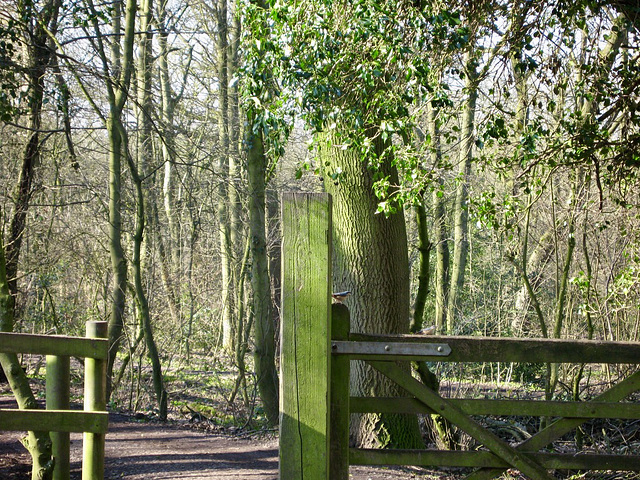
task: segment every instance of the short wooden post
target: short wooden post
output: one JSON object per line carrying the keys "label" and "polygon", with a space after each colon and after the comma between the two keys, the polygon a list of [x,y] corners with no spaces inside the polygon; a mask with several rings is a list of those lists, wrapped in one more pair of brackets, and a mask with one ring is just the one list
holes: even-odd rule
{"label": "short wooden post", "polygon": [[281,480],[302,479],[307,480],[329,480],[330,398],[330,350],[331,328],[330,320],[331,266],[331,197],[326,194],[290,193],[282,196],[282,301],[280,383],[280,430],[279,471]]}
{"label": "short wooden post", "polygon": [[[106,360],[99,360],[91,358],[85,358],[85,378],[84,411],[106,411]],[[82,480],[104,480],[104,465],[105,433],[83,433],[83,457]],[[107,338],[107,322],[86,322],[86,336],[90,338]]]}
{"label": "short wooden post", "polygon": [[[350,370],[350,360],[348,356],[336,356],[331,359],[331,382],[330,389],[331,395],[330,466],[330,480],[349,480],[349,429],[350,413],[349,404],[350,392],[349,388]],[[342,304],[333,304],[332,309],[332,340],[348,340],[350,329],[350,314],[348,308]]]}
{"label": "short wooden post", "polygon": [[[46,410],[69,410],[70,404],[70,357],[66,356],[46,355],[46,385],[45,389],[46,397]],[[50,432],[50,436],[52,443],[52,453],[55,461],[53,475],[53,480],[68,480],[70,477],[70,436],[69,432]]]}

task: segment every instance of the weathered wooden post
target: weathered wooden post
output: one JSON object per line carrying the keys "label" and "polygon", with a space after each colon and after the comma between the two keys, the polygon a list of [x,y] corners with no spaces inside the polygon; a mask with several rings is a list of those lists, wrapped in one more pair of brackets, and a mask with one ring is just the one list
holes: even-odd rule
{"label": "weathered wooden post", "polygon": [[[70,404],[70,356],[46,355],[46,410],[69,410]],[[70,477],[70,436],[69,432],[50,432],[52,444],[52,452],[55,462],[53,476],[53,480],[68,480]]]}
{"label": "weathered wooden post", "polygon": [[[331,358],[331,382],[330,389],[331,397],[330,408],[331,412],[330,449],[330,480],[348,480],[349,476],[349,425],[350,417],[349,398],[350,360],[348,356],[342,355]],[[333,304],[332,309],[332,340],[348,340],[350,329],[350,314],[348,308],[342,304]]]}
{"label": "weathered wooden post", "polygon": [[[102,359],[85,358],[85,376],[84,411],[106,411],[106,371],[107,361]],[[104,465],[105,433],[83,433],[83,457],[82,480],[104,480]],[[107,322],[86,322],[86,336],[90,338],[107,338]]]}
{"label": "weathered wooden post", "polygon": [[330,401],[330,392],[331,286],[331,197],[326,194],[290,193],[282,196],[282,301],[280,383],[280,430],[279,471],[281,480],[298,480],[329,479]]}

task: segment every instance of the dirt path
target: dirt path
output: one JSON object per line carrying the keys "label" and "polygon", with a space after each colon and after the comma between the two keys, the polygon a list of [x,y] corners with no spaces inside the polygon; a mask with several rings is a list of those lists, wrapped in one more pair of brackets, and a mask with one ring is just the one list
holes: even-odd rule
{"label": "dirt path", "polygon": [[[275,438],[250,439],[231,436],[212,435],[178,425],[138,422],[128,416],[112,414],[106,441],[105,480],[217,479],[221,480],[276,480],[278,476],[278,444]],[[19,442],[22,433],[0,432],[0,480],[27,480],[30,476],[30,459]],[[351,480],[369,480],[427,478],[416,472],[378,468],[351,467]],[[81,434],[71,434],[72,479],[80,479],[80,469],[82,450]],[[0,397],[0,408],[7,408],[7,397]]]}
{"label": "dirt path", "polygon": [[[105,480],[127,479],[131,480],[166,479],[218,479],[231,480],[248,479],[277,480],[278,464],[277,440],[273,439],[255,440],[223,436],[208,435],[191,429],[158,424],[140,423],[121,415],[112,415],[106,441]],[[19,442],[20,433],[2,432],[0,436],[0,479],[7,480],[27,479],[29,475],[29,457]],[[72,478],[79,479],[82,450],[81,434],[71,434]]]}

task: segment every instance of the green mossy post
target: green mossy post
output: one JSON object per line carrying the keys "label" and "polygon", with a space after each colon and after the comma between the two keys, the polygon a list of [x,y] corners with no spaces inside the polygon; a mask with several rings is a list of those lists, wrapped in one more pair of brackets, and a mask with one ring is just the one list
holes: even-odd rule
{"label": "green mossy post", "polygon": [[[350,375],[350,358],[346,356],[337,356],[331,358],[331,381],[330,390],[331,394],[330,411],[331,424],[330,437],[330,480],[349,480],[349,469],[350,393],[349,389]],[[332,340],[348,340],[350,329],[350,314],[348,308],[342,304],[332,304]]]}
{"label": "green mossy post", "polygon": [[[70,357],[66,356],[47,355],[46,360],[46,410],[69,410],[70,404]],[[70,436],[69,432],[55,432],[51,431],[50,436],[52,443],[52,455],[54,459],[54,463],[53,480],[68,480],[70,477]]]}
{"label": "green mossy post", "polygon": [[279,471],[281,480],[302,479],[306,480],[329,479],[329,462],[330,420],[329,414],[330,389],[331,289],[332,282],[331,265],[331,197],[326,194],[290,193],[282,196],[282,225],[283,231],[282,254],[282,301],[280,381],[280,430]]}
{"label": "green mossy post", "polygon": [[[85,378],[84,411],[106,411],[106,375],[107,361],[101,359],[85,358]],[[82,480],[104,480],[104,465],[105,433],[84,433],[83,440],[83,457]],[[86,336],[90,338],[107,338],[108,322],[86,322]]]}

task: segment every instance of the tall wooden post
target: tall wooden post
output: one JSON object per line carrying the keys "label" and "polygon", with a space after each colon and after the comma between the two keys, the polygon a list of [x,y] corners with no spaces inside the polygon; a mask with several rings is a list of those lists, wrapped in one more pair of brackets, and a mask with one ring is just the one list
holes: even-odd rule
{"label": "tall wooden post", "polygon": [[[85,358],[85,378],[84,411],[106,411],[106,373],[107,361],[89,358]],[[105,433],[83,433],[83,457],[82,480],[104,480],[104,465]],[[86,322],[86,336],[90,338],[107,338],[108,322]]]}
{"label": "tall wooden post", "polygon": [[[343,355],[331,358],[331,381],[330,390],[331,394],[330,411],[331,419],[330,442],[330,480],[349,480],[349,432],[350,410],[349,402],[350,394],[349,390],[350,376],[350,358]],[[342,304],[333,304],[332,309],[332,340],[348,340],[350,329],[350,314],[348,308]]]}
{"label": "tall wooden post", "polygon": [[331,197],[326,194],[290,193],[282,196],[282,225],[283,231],[282,254],[282,301],[280,381],[280,440],[279,467],[281,480],[329,480],[330,400],[330,350],[331,328],[330,320],[331,292]]}
{"label": "tall wooden post", "polygon": [[[46,410],[69,410],[70,404],[70,357],[66,356],[46,355]],[[50,432],[50,436],[52,443],[52,454],[55,461],[53,475],[53,480],[68,480],[70,477],[70,436],[69,432]]]}

